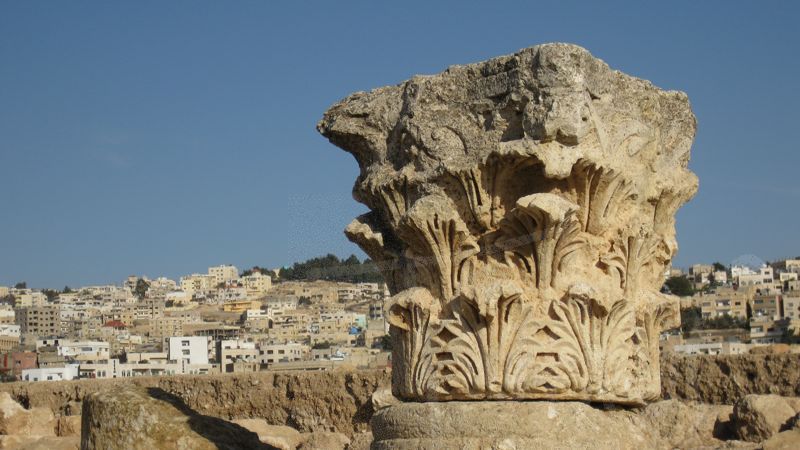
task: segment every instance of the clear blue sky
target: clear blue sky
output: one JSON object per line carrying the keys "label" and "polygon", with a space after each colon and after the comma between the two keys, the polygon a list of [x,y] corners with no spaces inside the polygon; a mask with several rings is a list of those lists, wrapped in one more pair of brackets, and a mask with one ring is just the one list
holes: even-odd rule
{"label": "clear blue sky", "polygon": [[2,1],[0,5],[0,286],[24,280],[36,288],[115,282],[130,274],[178,276],[217,264],[277,266],[328,252],[346,255],[358,250],[343,237],[342,228],[365,209],[350,198],[357,167],[351,156],[331,146],[314,129],[325,108],[352,92],[400,82],[415,74],[440,72],[449,65],[475,62],[540,43],[562,41],[582,45],[617,69],[653,81],[658,87],[687,91],[700,124],[690,167],[700,176],[700,194],[678,213],[679,266],[716,260],[727,262],[749,252],[767,259],[800,254],[800,150],[794,130],[800,129],[800,2],[673,1],[669,2],[320,2]]}

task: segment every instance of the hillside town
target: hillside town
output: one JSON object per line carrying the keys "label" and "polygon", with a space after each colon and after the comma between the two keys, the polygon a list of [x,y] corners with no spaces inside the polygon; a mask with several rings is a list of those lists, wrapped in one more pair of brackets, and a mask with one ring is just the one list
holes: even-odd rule
{"label": "hillside town", "polygon": [[[669,270],[664,290],[672,290],[674,294],[681,295],[682,327],[680,331],[666,332],[662,337],[662,350],[688,354],[744,354],[755,348],[769,346],[773,344],[798,344],[800,331],[800,259],[784,259],[754,267],[739,265],[725,266],[719,263],[693,265],[685,272],[678,269]],[[782,349],[796,351],[797,345]]]}
{"label": "hillside town", "polygon": [[[293,370],[325,370],[339,367],[374,368],[390,366],[388,324],[384,318],[384,301],[389,295],[386,284],[374,282],[353,283],[321,280],[305,281],[300,280],[280,281],[280,270],[251,269],[241,272],[232,264],[209,267],[206,273],[185,275],[176,281],[163,277],[130,276],[118,285],[87,286],[59,291],[30,289],[23,283],[0,289],[0,374],[4,380],[38,381],[170,375]],[[786,259],[758,267],[695,264],[685,271],[673,268],[665,274],[665,290],[681,296],[682,329],[664,332],[661,338],[661,350],[687,354],[737,354],[777,343],[794,343],[800,330],[800,259]]]}
{"label": "hillside town", "polygon": [[273,284],[272,277],[278,273],[260,269],[239,272],[233,264],[208,267],[207,273],[186,275],[178,280],[130,276],[119,285],[87,286],[59,291],[30,289],[23,282],[11,287],[0,287],[0,373],[4,380],[40,381],[85,378],[112,378],[180,374],[202,374],[276,370],[324,370],[344,365],[357,368],[387,367],[390,353],[384,349],[388,329],[383,317],[383,300],[388,295],[385,285],[377,283],[352,283],[325,281],[286,281]]}

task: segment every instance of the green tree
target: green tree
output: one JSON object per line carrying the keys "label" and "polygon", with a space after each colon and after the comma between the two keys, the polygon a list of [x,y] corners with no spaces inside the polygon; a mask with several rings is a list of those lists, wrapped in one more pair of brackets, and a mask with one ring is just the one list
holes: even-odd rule
{"label": "green tree", "polygon": [[27,283],[24,281],[23,281],[15,284],[14,287],[16,289],[27,289]]}
{"label": "green tree", "polygon": [[362,262],[354,254],[343,260],[332,254],[320,257],[312,258],[303,262],[294,263],[291,267],[285,267],[280,270],[279,278],[285,280],[324,280],[356,283],[363,282],[381,282],[383,279],[374,263],[368,259]]}
{"label": "green tree", "polygon": [[706,291],[710,291],[719,286],[719,284],[716,279],[716,278],[712,272],[708,277],[708,284],[705,288]]}
{"label": "green tree", "polygon": [[73,293],[74,291],[67,285],[65,285],[64,290],[63,288],[62,293]]}
{"label": "green tree", "polygon": [[683,333],[687,333],[693,330],[701,327],[702,321],[701,309],[698,307],[692,307],[686,308],[680,310],[681,318],[681,330]]}
{"label": "green tree", "polygon": [[800,344],[800,338],[794,328],[787,327],[784,331],[782,337],[781,342],[788,344]]}
{"label": "green tree", "polygon": [[686,296],[692,296],[694,293],[694,289],[690,280],[684,276],[673,276],[666,280],[665,284],[666,286],[672,294],[683,297]]}
{"label": "green tree", "polygon": [[148,282],[141,278],[138,278],[133,293],[140,300],[144,298],[146,294],[149,289],[150,285]]}
{"label": "green tree", "polygon": [[385,350],[391,350],[393,349],[392,342],[390,335],[389,336],[388,334],[381,337],[380,342],[381,348]]}

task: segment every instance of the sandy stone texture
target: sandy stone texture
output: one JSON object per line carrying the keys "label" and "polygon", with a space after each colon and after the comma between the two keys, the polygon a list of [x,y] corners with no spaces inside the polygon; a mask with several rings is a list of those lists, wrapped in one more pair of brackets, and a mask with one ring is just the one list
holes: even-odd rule
{"label": "sandy stone texture", "polygon": [[344,232],[378,263],[392,293],[387,313],[393,339],[393,392],[404,400],[544,399],[549,400],[580,400],[637,405],[660,398],[659,331],[680,325],[678,299],[660,292],[664,271],[677,251],[674,214],[698,189],[697,177],[686,168],[697,124],[685,93],[658,89],[649,82],[616,71],[581,47],[568,44],[544,44],[475,64],[451,67],[439,74],[414,77],[398,85],[352,94],[326,111],[317,129],[333,143],[354,155],[361,169],[352,194],[371,211],[353,221]]}

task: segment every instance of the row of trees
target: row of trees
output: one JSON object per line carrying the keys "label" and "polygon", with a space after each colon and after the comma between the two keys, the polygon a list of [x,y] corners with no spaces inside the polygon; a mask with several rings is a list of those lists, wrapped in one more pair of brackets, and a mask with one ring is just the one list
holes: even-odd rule
{"label": "row of trees", "polygon": [[700,306],[681,309],[681,330],[685,333],[695,330],[714,329],[749,329],[749,321],[746,319],[734,317],[727,315],[705,319],[703,319]]}
{"label": "row of trees", "polygon": [[340,259],[331,253],[325,256],[313,258],[303,262],[295,263],[292,267],[280,269],[279,279],[283,280],[323,280],[355,283],[364,282],[382,282],[383,280],[375,264],[369,259],[365,259],[362,263],[357,256],[353,255],[345,259]]}

